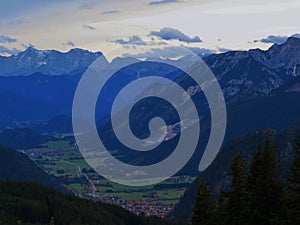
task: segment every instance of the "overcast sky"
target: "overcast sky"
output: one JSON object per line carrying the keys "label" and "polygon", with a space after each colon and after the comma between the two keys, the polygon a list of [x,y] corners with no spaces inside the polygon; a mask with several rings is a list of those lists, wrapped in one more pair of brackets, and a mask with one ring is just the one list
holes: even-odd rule
{"label": "overcast sky", "polygon": [[32,45],[39,49],[54,49],[65,51],[75,47],[105,52],[115,47],[135,44],[140,46],[145,45],[147,40],[152,39],[161,43],[172,42],[189,47],[217,51],[223,51],[227,49],[246,49],[258,47],[267,48],[273,43],[283,43],[288,35],[300,36],[300,0],[127,0],[18,0],[2,0],[0,4],[0,55],[15,53]]}

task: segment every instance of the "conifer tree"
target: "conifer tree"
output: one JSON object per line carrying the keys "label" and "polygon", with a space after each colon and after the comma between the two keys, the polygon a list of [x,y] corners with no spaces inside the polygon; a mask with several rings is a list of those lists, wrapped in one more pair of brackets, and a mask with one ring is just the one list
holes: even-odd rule
{"label": "conifer tree", "polygon": [[276,158],[276,152],[274,147],[270,139],[267,139],[265,146],[263,150],[259,147],[255,150],[252,161],[250,165],[250,173],[248,179],[247,185],[247,189],[249,193],[249,208],[248,215],[250,219],[250,224],[261,225],[269,225],[280,224],[280,216],[283,205],[282,198],[283,200],[283,185],[280,179],[281,166],[279,162]]}
{"label": "conifer tree", "polygon": [[228,220],[228,210],[227,197],[228,193],[223,190],[220,190],[218,198],[216,203],[215,214],[214,212],[215,220],[215,224],[219,224],[226,225]]}
{"label": "conifer tree", "polygon": [[212,194],[211,190],[210,190],[205,182],[201,179],[200,179],[197,196],[194,206],[194,213],[191,220],[192,224],[193,225],[213,225],[214,223],[214,217],[215,203]]}
{"label": "conifer tree", "polygon": [[236,225],[245,224],[246,220],[245,217],[245,213],[247,205],[247,194],[246,190],[247,172],[247,165],[242,156],[238,153],[233,160],[233,161],[230,168],[231,170],[231,183],[230,192],[228,193],[227,208],[226,206],[227,212],[227,224],[234,225]]}
{"label": "conifer tree", "polygon": [[300,137],[298,141],[296,144],[295,155],[292,163],[291,170],[288,176],[288,181],[289,201],[289,208],[291,211],[291,215],[292,221],[291,219],[291,224],[298,225],[300,225]]}

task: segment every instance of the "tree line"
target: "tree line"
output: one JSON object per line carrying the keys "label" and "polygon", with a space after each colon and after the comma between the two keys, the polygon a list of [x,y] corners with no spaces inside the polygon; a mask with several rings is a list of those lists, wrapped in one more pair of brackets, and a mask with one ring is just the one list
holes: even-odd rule
{"label": "tree line", "polygon": [[204,181],[200,177],[197,196],[194,205],[194,212],[191,221],[191,225],[300,225],[300,138],[296,144],[294,158],[290,170],[287,175],[283,177],[281,161],[276,156],[276,148],[270,139],[267,139],[264,147],[258,146],[253,154],[251,162],[247,163],[238,152],[232,162],[230,168],[229,181],[229,188],[226,190],[220,190],[217,197],[214,197],[211,190]]}

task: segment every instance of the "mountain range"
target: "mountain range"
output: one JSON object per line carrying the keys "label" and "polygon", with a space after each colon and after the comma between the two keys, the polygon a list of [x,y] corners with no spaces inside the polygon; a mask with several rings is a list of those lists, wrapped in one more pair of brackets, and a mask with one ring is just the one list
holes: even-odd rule
{"label": "mountain range", "polygon": [[[227,107],[228,121],[225,142],[235,137],[267,127],[278,130],[282,130],[300,121],[299,115],[300,105],[299,98],[300,81],[299,77],[300,71],[300,39],[291,37],[283,44],[279,45],[275,44],[269,49],[264,51],[257,49],[246,51],[230,51],[225,53],[212,55],[203,58],[217,78],[223,91]],[[81,69],[88,66],[94,60],[103,54],[99,53],[92,53],[78,48],[65,53],[49,50],[43,51],[30,48],[14,56],[0,58],[0,64],[6,60],[13,65],[21,65],[22,57],[29,62],[22,65],[22,74],[14,67],[7,66],[5,70],[1,67],[0,71],[5,71],[5,76],[0,76],[0,99],[3,106],[0,113],[0,130],[17,127],[30,127],[39,132],[54,133],[64,130],[69,132],[71,128],[71,114],[73,98],[77,85],[82,75]],[[113,67],[129,61],[139,62],[121,70],[110,81],[109,85],[105,86],[101,93],[101,103],[96,106],[96,120],[102,124],[109,118],[111,105],[116,95],[128,82],[147,75],[149,72],[172,79],[186,89],[200,90],[187,75],[162,63],[146,62],[140,62],[131,58],[116,58],[110,63]],[[143,109],[142,111],[132,110],[132,124],[135,129],[135,133],[140,137],[147,137],[149,133],[148,127],[144,126],[154,116],[162,116],[169,125],[175,126],[178,117],[173,108],[155,100],[146,99],[145,101],[140,101],[135,109]],[[210,121],[208,105],[201,91],[196,91],[191,95],[198,108],[202,126],[201,133],[207,138],[210,131]],[[106,130],[103,134],[104,142],[111,144],[115,148],[121,149],[120,144],[113,136],[113,131],[108,123],[102,129]],[[206,141],[202,140],[197,149],[197,155],[188,167],[196,169],[196,163],[200,160]],[[38,66],[43,59],[48,64],[43,74]],[[157,92],[159,87],[150,88],[142,86],[140,92],[151,90]],[[164,146],[172,146],[177,142],[175,133],[175,141],[167,142]],[[51,130],[46,125],[48,120],[52,121]],[[132,159],[133,155],[128,153],[128,161],[137,161]],[[73,67],[63,66],[68,62],[72,62]],[[60,118],[58,124],[53,118]],[[64,70],[62,74],[58,75],[59,70]],[[159,150],[156,157],[160,157]],[[150,159],[152,157],[141,157]],[[29,71],[34,73],[29,75]]]}
{"label": "mountain range", "polygon": [[[284,129],[300,121],[298,112],[300,108],[299,98],[300,50],[300,39],[291,37],[283,44],[279,45],[275,44],[269,49],[264,51],[257,49],[246,51],[230,51],[225,53],[212,55],[202,58],[214,73],[218,80],[223,91],[226,102],[228,114],[227,132],[225,141],[246,133],[267,127],[279,130]],[[34,128],[39,132],[49,132],[45,126],[48,121],[59,115],[63,115],[55,127],[51,126],[51,132],[62,130],[71,130],[71,116],[73,97],[79,81],[83,73],[82,69],[88,66],[103,53],[94,53],[78,49],[74,49],[66,53],[62,53],[51,50],[42,51],[30,47],[25,51],[13,56],[0,58],[0,63],[7,65],[0,68],[1,73],[6,76],[0,76],[0,98],[2,105],[0,116],[0,129],[19,127],[29,127]],[[101,103],[96,106],[96,119],[102,124],[109,119],[111,105],[117,93],[129,82],[151,73],[166,77],[175,81],[185,89],[199,90],[187,75],[162,63],[146,62],[141,62],[132,58],[115,58],[109,66],[116,66],[128,62],[137,62],[132,66],[124,68],[116,73],[101,92]],[[140,125],[147,124],[153,116],[162,116],[171,125],[176,125],[177,121],[176,113],[173,108],[162,103],[155,103],[156,99],[146,100],[138,103],[136,109],[145,109],[141,112],[133,110],[132,123],[137,129],[136,134],[141,137],[146,137],[149,133],[148,128]],[[197,104],[202,125],[201,131],[208,137],[210,124],[209,109],[205,97],[201,91],[195,91],[191,96]],[[115,146],[118,142],[110,138],[112,129],[106,126],[106,142],[110,142]],[[151,90],[155,92],[160,91],[158,87],[140,86],[140,92]],[[205,142],[204,140],[197,152],[202,152]],[[45,67],[38,67],[42,62],[46,62]],[[158,107],[146,107],[148,103]],[[60,124],[64,124],[67,129],[62,129]],[[196,161],[202,156],[199,154]]]}
{"label": "mountain range", "polygon": [[103,54],[100,52],[96,52],[94,53],[86,50],[78,49],[73,49],[65,53],[53,50],[38,50],[32,47],[29,47],[24,51],[14,55],[8,57],[0,56],[0,76],[5,76],[30,75],[36,73],[40,73],[48,75],[59,75],[66,74],[75,73],[79,71],[82,72],[93,62]]}
{"label": "mountain range", "polygon": [[278,88],[286,82],[300,75],[300,39],[291,37],[282,45],[275,44],[269,49],[265,51],[259,49],[255,49],[247,51],[230,51],[226,53],[218,55],[214,55],[204,58],[204,60],[212,70],[218,79],[222,87],[226,99],[229,100],[247,100],[246,99],[269,95],[272,91]]}
{"label": "mountain range", "polygon": [[[299,126],[295,126],[300,120],[300,39],[294,38],[289,38],[286,43],[279,45],[275,44],[268,50],[255,49],[247,51],[230,51],[225,53],[212,55],[202,58],[215,74],[223,91],[227,107],[227,129],[224,144],[218,156],[211,166],[201,174],[209,184],[216,191],[222,187],[226,187],[229,164],[234,155],[239,151],[248,161],[257,143],[262,143],[266,136],[271,136],[279,147],[279,155],[288,166],[293,154],[291,146],[296,136],[300,135]],[[0,99],[1,103],[0,120],[0,143],[22,149],[40,144],[46,140],[53,140],[49,134],[68,133],[72,131],[71,116],[73,97],[79,81],[87,67],[103,53],[94,53],[79,49],[74,49],[66,53],[50,50],[41,51],[31,47],[24,51],[11,57],[0,57]],[[122,150],[121,143],[116,140],[109,120],[107,120],[114,97],[124,85],[132,80],[145,76],[147,71],[172,79],[186,89],[197,90],[190,95],[198,107],[201,123],[201,135],[205,138],[200,140],[194,155],[190,161],[180,173],[198,175],[198,164],[203,154],[210,131],[210,117],[209,110],[205,97],[194,82],[183,72],[165,67],[160,64],[136,61],[135,68],[126,68],[118,72],[122,79],[115,78],[110,81],[110,86],[106,86],[101,94],[104,100],[96,111],[101,113],[96,115],[96,119],[100,121],[99,130],[104,130],[101,135],[105,143],[114,149],[121,149],[113,154],[124,161],[134,164],[151,164],[161,160],[169,155],[179,139],[178,122],[178,116],[173,107],[156,99],[148,99],[138,102],[131,115],[131,125],[135,128],[134,133],[139,137],[143,138],[149,136],[148,121],[155,116],[159,116],[165,119],[172,128],[172,138],[163,142],[161,146],[153,151],[140,155]],[[36,182],[59,189],[60,185],[39,168],[22,153],[9,148],[0,146],[0,165],[1,169],[0,179],[11,180],[31,181]],[[188,220],[191,214],[197,183],[195,182],[186,193],[175,210],[176,220]],[[134,58],[116,58],[110,64],[114,66]],[[142,86],[140,92],[149,90],[147,86]],[[157,87],[151,89],[152,93],[161,90]]]}
{"label": "mountain range", "polygon": [[[47,120],[57,115],[71,115],[71,110],[73,98],[77,85],[83,73],[88,66],[102,54],[101,52],[93,53],[85,50],[77,49],[73,49],[68,52],[64,53],[52,50],[37,50],[31,47],[23,52],[9,57],[0,56],[0,98],[3,105],[0,115],[0,123],[7,123],[13,121],[24,121]],[[227,105],[237,102],[243,102],[263,96],[271,96],[272,92],[298,76],[300,72],[300,39],[290,37],[285,44],[279,45],[275,44],[269,49],[265,51],[258,49],[246,51],[231,51],[221,54],[217,54],[208,56],[203,59],[211,69],[218,79],[223,91]],[[118,78],[106,92],[104,97],[110,101],[111,96],[119,89],[122,82]],[[169,74],[159,66],[149,64],[147,65],[154,74],[165,76]],[[116,58],[110,64],[117,65],[124,63],[122,61],[135,60],[130,58]],[[132,70],[121,72],[121,76],[128,77]],[[170,78],[177,80],[180,75],[178,72]],[[143,70],[139,68],[134,78],[140,77],[138,73]],[[183,74],[180,79],[182,83],[186,82]],[[104,109],[107,103],[104,103]]]}

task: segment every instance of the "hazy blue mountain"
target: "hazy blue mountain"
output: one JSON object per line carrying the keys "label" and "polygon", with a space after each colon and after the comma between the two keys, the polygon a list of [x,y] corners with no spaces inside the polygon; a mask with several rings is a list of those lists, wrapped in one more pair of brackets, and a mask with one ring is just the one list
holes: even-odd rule
{"label": "hazy blue mountain", "polygon": [[53,137],[46,135],[42,135],[35,131],[31,129],[27,128],[14,128],[16,129],[5,130],[1,132],[0,133],[0,144],[2,145],[11,147],[17,149],[22,149],[24,150],[30,148],[36,147],[48,141],[54,141],[57,139]]}
{"label": "hazy blue mountain", "polygon": [[0,77],[0,98],[2,103],[2,107],[0,113],[0,121],[30,121],[43,120],[45,121],[57,115],[65,114],[69,115],[71,114],[71,110],[73,98],[77,84],[80,78],[80,74],[53,76],[47,76],[36,72],[35,74],[28,76]]}
{"label": "hazy blue mountain", "polygon": [[71,133],[73,132],[72,123],[72,118],[64,115],[60,115],[52,118],[45,124],[37,128],[38,131],[49,133],[60,133],[58,134],[67,133]]}
{"label": "hazy blue mountain", "polygon": [[26,120],[29,121],[33,121],[42,119],[46,119],[54,115],[58,112],[56,104],[42,100],[34,99],[15,93],[11,91],[1,90],[0,88],[0,99],[1,103],[0,120],[5,124],[12,127],[16,125],[13,121],[22,121]]}
{"label": "hazy blue mountain", "polygon": [[[2,99],[3,106],[3,110],[0,111],[0,121],[33,121],[42,120],[46,121],[55,116],[60,115],[64,115],[71,116],[72,107],[74,94],[79,81],[82,75],[82,72],[76,72],[68,74],[64,74],[57,76],[43,74],[38,72],[27,76],[0,76],[0,99]],[[101,100],[97,106],[101,111],[97,118],[100,122],[106,119],[110,112],[110,108],[107,106],[115,99],[113,98],[126,83],[130,81],[135,80],[139,77],[144,76],[146,72],[139,72],[143,69],[144,63],[141,62],[134,65],[135,69],[128,67],[122,69],[116,73],[102,91],[102,95]],[[146,62],[148,70],[157,75],[168,77],[172,79],[180,74],[179,71],[166,65]],[[118,65],[123,60],[132,60],[129,58],[124,59],[115,59],[111,65],[113,67]],[[146,84],[141,86],[139,92],[142,92],[148,85]]]}

